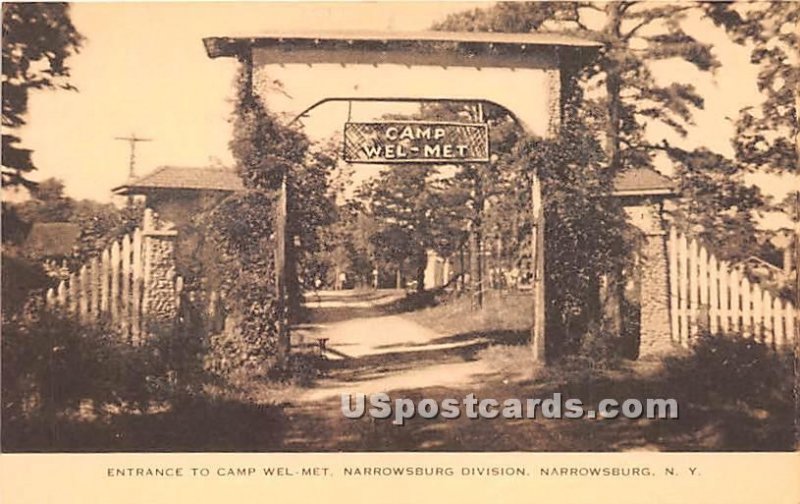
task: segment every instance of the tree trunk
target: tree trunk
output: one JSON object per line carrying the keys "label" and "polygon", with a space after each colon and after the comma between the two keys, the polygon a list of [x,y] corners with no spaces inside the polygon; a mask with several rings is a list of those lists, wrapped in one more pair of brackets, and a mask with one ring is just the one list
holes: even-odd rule
{"label": "tree trunk", "polygon": [[[617,56],[612,43],[612,47],[605,56],[608,60],[606,80],[607,106],[606,142],[606,153],[608,160],[608,168],[612,176],[622,169],[620,151],[621,103],[621,96],[622,81],[616,60]],[[606,330],[615,334],[620,334],[622,327],[622,271],[614,270],[604,280],[601,295],[603,307],[603,325]],[[618,40],[620,36],[620,28],[622,19],[621,4],[617,2],[609,2],[607,6],[607,23],[604,30],[610,40]]]}
{"label": "tree trunk", "polygon": [[481,234],[479,225],[473,225],[470,234],[470,290],[472,298],[472,308],[475,310],[481,309],[483,305],[483,287],[481,251]]}
{"label": "tree trunk", "polygon": [[470,230],[470,271],[472,303],[472,309],[477,310],[483,308],[483,294],[484,286],[483,277],[482,236],[482,217],[484,209],[484,197],[481,178],[480,168],[476,167],[473,173],[473,192],[474,214]]}

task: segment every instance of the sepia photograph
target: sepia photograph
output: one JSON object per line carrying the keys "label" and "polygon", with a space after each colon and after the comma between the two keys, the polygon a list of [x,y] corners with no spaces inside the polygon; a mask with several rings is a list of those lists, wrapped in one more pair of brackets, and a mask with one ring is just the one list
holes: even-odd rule
{"label": "sepia photograph", "polygon": [[[354,2],[2,3],[2,314],[1,451],[5,454],[424,452],[796,452],[798,446],[797,350],[800,339],[800,187],[798,117],[800,78],[799,2]],[[656,477],[654,467],[623,463],[599,468],[474,462],[469,468],[430,464],[419,454],[411,464],[349,464],[342,477]],[[145,464],[103,468],[107,478],[184,476]],[[212,468],[216,477],[251,477],[250,469]],[[301,470],[275,466],[267,476],[300,475]],[[326,476],[322,465],[301,475]]]}

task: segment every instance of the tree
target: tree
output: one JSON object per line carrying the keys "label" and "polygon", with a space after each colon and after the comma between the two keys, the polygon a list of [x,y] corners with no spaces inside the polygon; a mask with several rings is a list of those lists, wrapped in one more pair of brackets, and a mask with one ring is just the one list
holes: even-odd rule
{"label": "tree", "polygon": [[366,182],[359,192],[359,196],[366,201],[371,215],[380,223],[380,227],[371,239],[377,255],[386,262],[396,264],[399,271],[408,260],[415,271],[417,292],[424,290],[424,274],[428,250],[432,245],[432,228],[435,224],[432,206],[430,183],[433,168],[428,165],[412,165],[408,167],[384,169],[376,179]]}
{"label": "tree", "polygon": [[129,205],[121,209],[109,203],[101,203],[90,200],[78,201],[64,194],[64,184],[60,179],[50,178],[40,182],[31,189],[31,198],[21,203],[7,205],[7,210],[13,210],[26,230],[34,223],[73,223],[79,225],[81,232],[77,249],[68,262],[71,267],[78,268],[91,258],[96,256],[114,241],[131,232],[140,225],[143,212],[141,205]]}
{"label": "tree", "polygon": [[492,7],[451,15],[434,28],[444,30],[459,30],[513,32],[557,31],[602,43],[602,50],[592,65],[585,69],[583,76],[587,85],[601,85],[605,91],[603,99],[591,100],[592,106],[602,113],[608,167],[615,172],[634,167],[651,166],[656,153],[662,149],[658,145],[648,142],[643,133],[650,122],[662,123],[682,135],[687,135],[686,126],[692,122],[692,111],[703,107],[703,99],[690,83],[674,82],[662,85],[655,80],[648,63],[677,57],[706,72],[719,66],[710,46],[700,42],[684,31],[680,23],[690,11],[704,8],[700,3],[670,4],[629,1],[601,3],[583,2],[550,2],[500,3]]}
{"label": "tree", "polygon": [[[24,116],[27,111],[30,90],[53,89],[76,89],[67,81],[70,73],[66,60],[81,47],[82,38],[71,22],[68,3],[15,3],[2,4],[3,29],[2,54],[3,77],[2,86],[2,124],[4,128],[18,128],[25,124]],[[4,185],[20,184],[30,188],[34,184],[24,176],[35,169],[30,150],[20,146],[20,139],[17,135],[2,133],[2,181]]]}
{"label": "tree", "polygon": [[795,172],[798,168],[798,127],[798,89],[800,85],[800,37],[797,28],[800,23],[800,7],[794,2],[738,3],[715,4],[711,13],[715,21],[726,28],[735,42],[752,46],[751,62],[759,67],[758,88],[764,100],[759,106],[744,108],[737,124],[737,134],[735,142],[737,157],[750,170],[763,170],[781,173]]}
{"label": "tree", "polygon": [[719,259],[736,262],[752,255],[764,256],[766,240],[759,240],[759,235],[763,234],[758,228],[754,215],[755,211],[764,207],[766,200],[757,186],[746,184],[741,163],[703,148],[690,152],[675,148],[669,148],[668,153],[678,166],[679,196],[676,207],[671,213],[675,224],[683,231],[697,237],[710,247]]}
{"label": "tree", "polygon": [[[728,30],[736,42],[752,44],[751,62],[759,66],[758,86],[764,98],[759,107],[743,109],[737,124],[737,136],[735,144],[737,157],[749,171],[763,170],[768,172],[797,175],[800,171],[800,124],[798,114],[800,106],[800,35],[797,28],[800,23],[800,9],[796,2],[769,2],[749,4],[729,3],[715,5],[711,12],[714,19]],[[795,265],[800,263],[800,189],[787,197],[794,202],[789,213],[795,224]],[[795,278],[795,304],[800,306],[800,273]]]}

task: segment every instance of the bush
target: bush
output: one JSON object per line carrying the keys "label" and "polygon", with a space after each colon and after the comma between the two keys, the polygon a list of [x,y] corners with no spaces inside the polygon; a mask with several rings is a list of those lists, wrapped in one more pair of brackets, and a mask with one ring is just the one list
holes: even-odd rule
{"label": "bush", "polygon": [[[4,444],[51,445],[54,426],[61,420],[73,414],[101,415],[110,412],[143,412],[154,406],[184,396],[193,383],[191,373],[196,354],[182,346],[172,335],[152,335],[140,345],[132,345],[107,323],[82,324],[63,314],[30,307],[23,315],[3,321],[2,356],[2,412]],[[91,412],[83,411],[88,406]]]}
{"label": "bush", "polygon": [[794,356],[792,352],[774,350],[766,344],[738,334],[700,335],[692,349],[691,357],[687,359],[676,358],[667,362],[667,367],[686,376],[690,376],[693,383],[693,389],[705,391],[722,399],[736,401],[742,401],[756,407],[763,407],[775,403],[792,402],[794,383]]}

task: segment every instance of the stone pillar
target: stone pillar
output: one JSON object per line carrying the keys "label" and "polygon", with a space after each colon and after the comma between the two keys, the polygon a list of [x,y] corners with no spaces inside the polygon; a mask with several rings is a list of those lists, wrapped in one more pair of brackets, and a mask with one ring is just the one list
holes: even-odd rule
{"label": "stone pillar", "polygon": [[625,208],[631,220],[645,235],[642,251],[640,287],[640,296],[641,322],[639,355],[644,356],[662,353],[672,348],[670,327],[669,286],[669,278],[666,234],[661,216],[659,203],[649,203]]}
{"label": "stone pillar", "polygon": [[143,233],[143,260],[144,261],[142,311],[145,332],[150,335],[160,335],[169,334],[172,330],[178,313],[178,304],[176,288],[175,247],[177,231],[160,229],[146,221]]}

